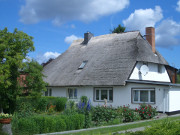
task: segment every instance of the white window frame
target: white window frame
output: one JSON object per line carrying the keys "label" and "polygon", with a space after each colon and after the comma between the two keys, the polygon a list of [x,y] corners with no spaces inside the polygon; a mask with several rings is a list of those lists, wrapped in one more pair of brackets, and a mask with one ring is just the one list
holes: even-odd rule
{"label": "white window frame", "polygon": [[[106,88],[108,87],[97,87],[99,88],[94,88],[94,101],[100,102],[104,102],[104,99],[101,99],[101,91],[103,90],[107,90],[107,101],[109,102],[113,102],[113,88],[111,87]],[[96,91],[99,90],[99,100],[96,100]],[[109,93],[111,90],[112,92],[112,100],[108,99],[111,98],[108,96],[110,96]]]}
{"label": "white window frame", "polygon": [[[137,104],[142,103],[155,104],[156,100],[156,95],[155,88],[132,88],[132,93],[131,91],[132,95],[131,98],[132,96],[132,103],[139,103]],[[140,91],[148,91],[148,102],[144,102],[140,101]],[[155,93],[154,98],[154,102],[151,102],[151,91],[154,91]],[[138,101],[135,101],[134,98],[135,97],[134,94],[135,92],[133,91],[138,91]]]}
{"label": "white window frame", "polygon": [[[77,88],[67,88],[67,95],[68,99],[77,99],[77,96],[78,92]],[[68,92],[70,92],[71,89],[73,92],[73,94],[71,98],[69,94],[71,94]],[[76,94],[75,96],[75,92],[76,90]]]}
{"label": "white window frame", "polygon": [[47,96],[52,96],[52,89],[51,88],[47,88],[47,92],[46,90],[44,95]]}

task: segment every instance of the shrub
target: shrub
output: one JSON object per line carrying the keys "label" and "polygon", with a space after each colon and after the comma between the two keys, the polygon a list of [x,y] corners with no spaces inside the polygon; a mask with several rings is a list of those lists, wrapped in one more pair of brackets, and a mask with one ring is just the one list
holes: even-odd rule
{"label": "shrub", "polygon": [[77,112],[76,105],[75,107],[75,102],[71,100],[68,100],[65,106],[65,110],[64,110],[63,114],[67,115],[76,114]]}
{"label": "shrub", "polygon": [[67,99],[68,98],[62,97],[42,97],[38,98],[26,97],[20,97],[22,98],[18,98],[17,101],[16,107],[16,111],[21,109],[22,108],[22,104],[28,104],[31,109],[32,107],[32,112],[46,112],[49,108],[51,105],[55,105],[56,106],[55,110],[58,111],[62,111],[64,110]]}
{"label": "shrub", "polygon": [[53,116],[45,115],[39,115],[33,116],[26,118],[20,118],[14,117],[12,123],[13,134],[16,135],[33,134],[37,134],[54,132],[58,132],[67,130],[71,130],[80,129],[84,127],[84,115],[80,114],[76,114],[72,115],[51,115]]}
{"label": "shrub", "polygon": [[41,99],[37,100],[37,104],[36,111],[37,112],[41,111],[39,112],[45,112],[47,108],[48,100],[47,98],[39,98]]}
{"label": "shrub", "polygon": [[56,106],[56,111],[59,111],[60,112],[64,110],[65,109],[66,101],[67,103],[67,98],[63,97],[61,98],[56,98],[55,104]]}
{"label": "shrub", "polygon": [[138,111],[141,118],[142,119],[148,119],[152,118],[157,114],[156,109],[157,108],[154,108],[150,105],[144,104],[140,104],[140,105],[139,109],[136,109],[136,111]]}
{"label": "shrub", "polygon": [[107,123],[114,120],[114,119],[119,118],[119,117],[118,113],[116,109],[111,107],[97,106],[96,108],[95,106],[92,114],[92,119],[95,123],[95,125],[99,125],[103,123]]}
{"label": "shrub", "polygon": [[140,118],[138,113],[136,112],[134,111],[136,110],[130,109],[130,106],[128,105],[125,106],[125,105],[122,107],[118,108],[118,109],[119,114],[122,114],[123,120],[123,122],[131,122],[137,120],[141,119]]}
{"label": "shrub", "polygon": [[88,100],[87,96],[81,96],[80,100],[83,104],[84,102],[86,106],[88,101]]}

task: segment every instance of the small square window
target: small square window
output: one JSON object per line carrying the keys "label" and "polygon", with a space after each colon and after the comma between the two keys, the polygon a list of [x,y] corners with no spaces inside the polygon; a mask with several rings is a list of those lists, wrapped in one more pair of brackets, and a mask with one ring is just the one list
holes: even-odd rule
{"label": "small square window", "polygon": [[71,99],[77,99],[77,89],[75,88],[68,88],[68,98]]}
{"label": "small square window", "polygon": [[47,88],[47,91],[45,91],[45,96],[52,96],[52,89],[51,88]]}
{"label": "small square window", "polygon": [[107,101],[113,101],[113,92],[112,88],[95,88],[94,92],[95,92],[94,96],[96,97],[94,97],[95,101],[104,101],[104,99],[107,99]]}

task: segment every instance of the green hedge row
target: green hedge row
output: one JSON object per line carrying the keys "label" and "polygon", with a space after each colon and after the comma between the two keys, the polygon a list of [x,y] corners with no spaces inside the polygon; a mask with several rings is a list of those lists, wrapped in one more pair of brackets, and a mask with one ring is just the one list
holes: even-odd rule
{"label": "green hedge row", "polygon": [[22,135],[29,134],[27,135],[36,134],[47,133],[65,131],[71,130],[82,129],[84,126],[84,115],[80,114],[75,114],[73,115],[56,115],[52,116],[44,115],[38,115],[26,118],[21,118],[19,119],[15,117],[13,118],[12,125],[13,135]]}
{"label": "green hedge row", "polygon": [[51,105],[57,106],[55,108],[56,111],[60,111],[59,112],[64,110],[65,109],[65,105],[67,101],[67,98],[63,97],[42,97],[38,98],[26,97],[21,97],[17,99],[16,106],[16,111],[20,110],[22,109],[22,105],[25,104],[30,106],[28,107],[31,107],[33,111],[38,111],[43,112],[47,110],[50,106]]}

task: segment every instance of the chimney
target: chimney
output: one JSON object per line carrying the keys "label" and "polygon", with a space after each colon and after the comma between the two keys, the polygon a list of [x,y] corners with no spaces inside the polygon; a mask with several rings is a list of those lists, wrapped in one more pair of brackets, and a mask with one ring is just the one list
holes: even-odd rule
{"label": "chimney", "polygon": [[86,32],[88,33],[84,33],[84,40],[83,44],[87,44],[92,37],[95,36],[90,32]]}
{"label": "chimney", "polygon": [[154,54],[155,52],[155,28],[153,27],[146,27],[146,39],[152,47],[152,50]]}

